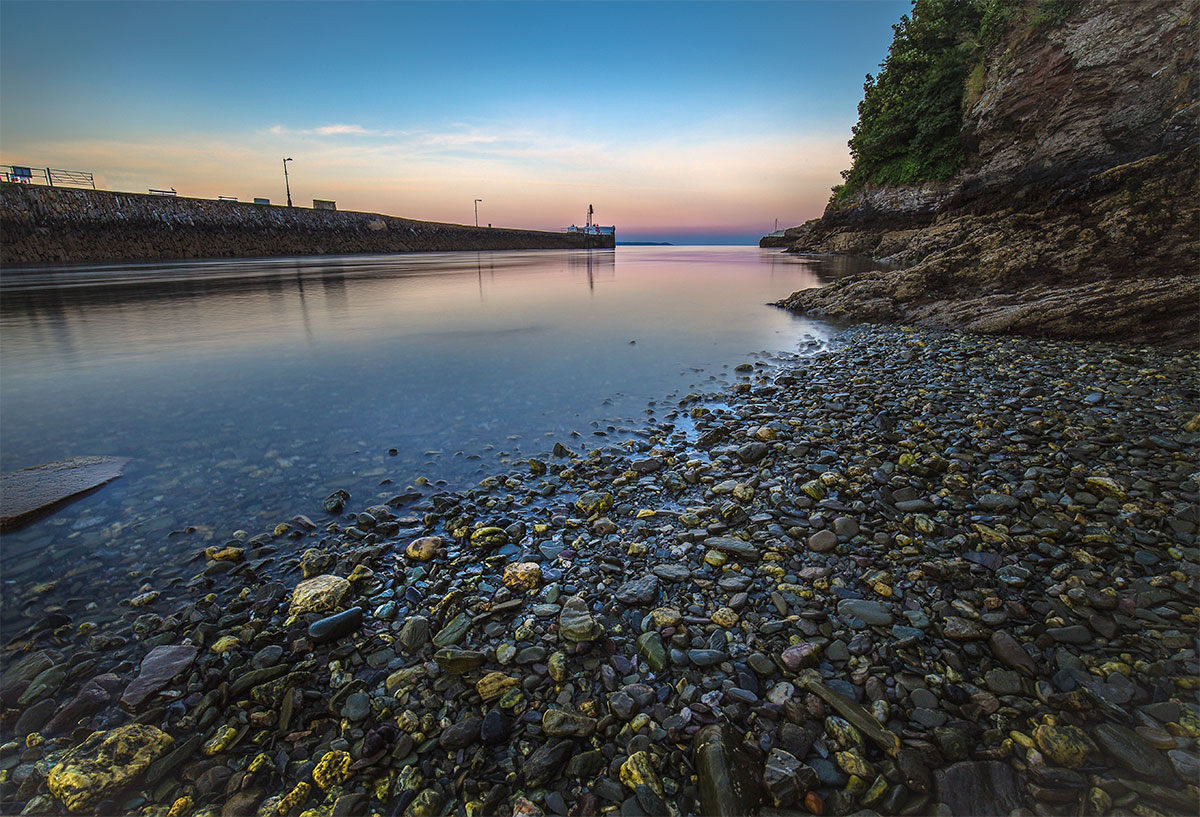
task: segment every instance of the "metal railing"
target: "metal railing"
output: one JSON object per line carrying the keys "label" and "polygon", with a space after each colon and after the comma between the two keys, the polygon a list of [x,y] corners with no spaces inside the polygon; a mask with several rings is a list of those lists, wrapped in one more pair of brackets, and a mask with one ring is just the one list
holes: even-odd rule
{"label": "metal railing", "polygon": [[42,184],[53,186],[86,187],[96,190],[94,176],[91,172],[11,165],[0,165],[0,180],[11,182],[27,184]]}

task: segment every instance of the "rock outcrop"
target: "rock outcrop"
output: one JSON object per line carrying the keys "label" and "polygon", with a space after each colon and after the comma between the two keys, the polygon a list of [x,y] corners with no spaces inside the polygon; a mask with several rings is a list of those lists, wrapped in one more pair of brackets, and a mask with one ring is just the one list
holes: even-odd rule
{"label": "rock outcrop", "polygon": [[1200,294],[1197,188],[1198,148],[1197,3],[1187,0],[1153,0],[1133,5],[1087,0],[1058,27],[1017,20],[985,59],[982,85],[967,92],[961,137],[968,164],[948,182],[889,188],[873,187],[830,203],[823,216],[763,245],[786,245],[791,252],[865,254],[886,261],[894,269],[856,274],[824,288],[796,293],[780,304],[790,308],[845,319],[912,322],[984,332],[1183,344],[1195,342]]}

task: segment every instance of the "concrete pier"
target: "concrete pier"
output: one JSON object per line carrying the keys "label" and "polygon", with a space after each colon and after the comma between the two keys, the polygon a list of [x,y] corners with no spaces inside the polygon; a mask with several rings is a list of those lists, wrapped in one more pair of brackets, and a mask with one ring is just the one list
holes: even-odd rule
{"label": "concrete pier", "polygon": [[613,248],[615,237],[540,231],[491,228],[413,220],[372,213],[322,210],[192,198],[0,183],[0,265],[10,266],[83,262],[162,260],[170,259],[480,250]]}

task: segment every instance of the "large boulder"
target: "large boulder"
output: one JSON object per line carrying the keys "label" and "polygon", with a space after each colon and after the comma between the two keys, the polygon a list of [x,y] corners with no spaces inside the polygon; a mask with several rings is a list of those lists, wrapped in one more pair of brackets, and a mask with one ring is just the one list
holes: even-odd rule
{"label": "large boulder", "polygon": [[310,612],[333,612],[338,610],[351,592],[351,585],[347,579],[330,574],[324,574],[301,582],[294,589],[289,609],[289,615],[297,615]]}
{"label": "large boulder", "polygon": [[145,771],[152,762],[170,750],[174,742],[170,736],[156,727],[145,724],[130,723],[108,731],[93,733],[77,747],[69,751],[49,772],[47,783],[51,793],[63,803],[69,811],[77,813],[87,811],[100,800],[124,788]]}
{"label": "large boulder", "polygon": [[704,726],[695,735],[695,747],[701,808],[701,813],[715,817],[734,817],[738,815],[756,814],[761,801],[762,789],[757,766],[733,729],[728,724]]}
{"label": "large boulder", "polygon": [[583,598],[575,595],[566,600],[559,617],[559,634],[562,639],[575,642],[583,642],[592,641],[604,634],[604,628],[591,614]]}

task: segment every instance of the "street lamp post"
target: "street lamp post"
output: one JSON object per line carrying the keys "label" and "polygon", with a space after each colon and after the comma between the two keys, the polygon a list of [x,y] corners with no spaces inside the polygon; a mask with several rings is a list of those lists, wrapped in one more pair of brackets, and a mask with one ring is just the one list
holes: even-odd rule
{"label": "street lamp post", "polygon": [[478,216],[478,204],[484,200],[479,199],[475,199],[475,225],[477,228],[479,223]]}
{"label": "street lamp post", "polygon": [[294,160],[290,157],[283,159],[284,172],[285,176],[285,187],[287,195],[287,205],[289,208],[293,206],[290,191],[290,185],[288,179],[287,162]]}

